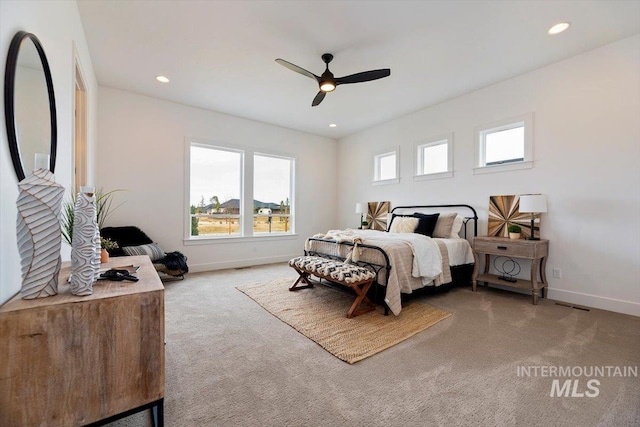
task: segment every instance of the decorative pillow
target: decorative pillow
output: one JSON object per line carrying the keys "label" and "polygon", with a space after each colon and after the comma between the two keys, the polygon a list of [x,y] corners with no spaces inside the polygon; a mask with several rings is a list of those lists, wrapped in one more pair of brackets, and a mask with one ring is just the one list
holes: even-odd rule
{"label": "decorative pillow", "polygon": [[460,237],[459,233],[461,230],[463,225],[464,217],[460,215],[457,215],[453,223],[450,238],[458,238]]}
{"label": "decorative pillow", "polygon": [[394,233],[413,233],[415,230],[419,222],[419,219],[415,217],[395,217],[392,222],[389,232]]}
{"label": "decorative pillow", "polygon": [[416,233],[425,235],[429,237],[432,237],[440,213],[430,214],[423,214],[417,212],[413,215],[419,219],[418,227],[416,227],[415,232]]}
{"label": "decorative pillow", "polygon": [[410,214],[401,214],[389,213],[387,217],[387,232],[391,232],[391,227],[393,223],[395,218],[414,217],[416,217],[414,215]]}
{"label": "decorative pillow", "polygon": [[440,214],[439,216],[433,233],[433,237],[440,238],[450,238],[452,232],[453,224],[456,218],[457,213]]}
{"label": "decorative pillow", "polygon": [[126,246],[122,248],[126,255],[132,256],[143,255],[148,255],[152,262],[159,260],[165,257],[164,251],[159,247],[157,243],[151,243],[143,245],[135,246]]}

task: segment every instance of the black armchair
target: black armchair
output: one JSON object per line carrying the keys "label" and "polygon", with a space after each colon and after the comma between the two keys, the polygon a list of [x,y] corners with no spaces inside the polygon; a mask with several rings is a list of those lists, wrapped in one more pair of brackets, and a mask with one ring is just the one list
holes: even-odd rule
{"label": "black armchair", "polygon": [[120,227],[105,227],[100,230],[101,237],[110,239],[118,244],[118,248],[108,250],[110,256],[116,257],[130,255],[148,255],[154,265],[156,271],[173,277],[184,278],[184,274],[188,273],[187,259],[184,255],[177,251],[166,253],[147,235],[140,228],[133,226],[122,226]]}

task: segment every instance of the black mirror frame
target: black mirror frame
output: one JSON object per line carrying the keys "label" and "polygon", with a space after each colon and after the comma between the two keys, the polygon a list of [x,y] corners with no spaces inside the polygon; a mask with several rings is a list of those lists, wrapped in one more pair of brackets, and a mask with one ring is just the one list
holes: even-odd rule
{"label": "black mirror frame", "polygon": [[20,47],[22,41],[27,38],[33,42],[40,58],[45,76],[49,101],[51,133],[49,170],[53,173],[55,168],[57,147],[57,121],[55,99],[52,78],[50,68],[43,48],[38,38],[34,34],[23,31],[19,31],[13,38],[9,48],[5,72],[4,102],[5,106],[5,117],[9,147],[12,160],[18,181],[22,181],[25,177],[25,173],[23,167],[18,145],[15,122],[14,100],[15,84],[15,75]]}

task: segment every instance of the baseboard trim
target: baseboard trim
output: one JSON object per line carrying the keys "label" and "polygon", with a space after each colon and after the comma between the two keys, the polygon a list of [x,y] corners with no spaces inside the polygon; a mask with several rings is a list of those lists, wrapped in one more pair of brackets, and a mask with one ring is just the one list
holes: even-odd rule
{"label": "baseboard trim", "polygon": [[631,302],[588,294],[581,293],[553,288],[548,288],[548,298],[555,300],[583,306],[621,313],[640,317],[640,303]]}
{"label": "baseboard trim", "polygon": [[198,264],[193,265],[189,262],[189,269],[192,273],[234,268],[241,268],[275,263],[286,262],[295,257],[301,254],[292,254],[290,255],[282,255],[278,256],[257,258],[237,260]]}

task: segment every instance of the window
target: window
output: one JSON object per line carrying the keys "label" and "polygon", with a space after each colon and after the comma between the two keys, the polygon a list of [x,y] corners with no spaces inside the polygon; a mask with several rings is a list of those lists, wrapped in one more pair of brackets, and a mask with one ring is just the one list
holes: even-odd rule
{"label": "window", "polygon": [[292,193],[293,159],[262,154],[254,154],[254,213],[253,234],[276,233],[287,233],[291,230],[289,222],[291,211],[290,205]]}
{"label": "window", "polygon": [[532,135],[532,114],[520,117],[493,123],[476,129],[477,136],[476,157],[476,166],[475,173],[482,173],[495,171],[520,169],[532,167],[533,140]]}
{"label": "window", "polygon": [[224,148],[192,143],[190,151],[190,232],[189,237],[200,236],[205,237],[225,235],[240,235],[241,211],[241,195],[243,152]]}
{"label": "window", "polygon": [[374,174],[373,183],[378,184],[399,183],[398,171],[399,169],[398,149],[393,150],[385,150],[384,152],[374,155]]}
{"label": "window", "polygon": [[228,237],[245,237],[281,234],[292,234],[293,225],[292,220],[293,202],[294,158],[252,152],[250,149],[239,149],[212,145],[208,143],[191,141],[187,143],[189,211],[185,234],[188,240]]}
{"label": "window", "polygon": [[416,152],[415,173],[414,180],[444,178],[453,176],[453,163],[452,134],[441,136],[433,137],[416,144]]}

